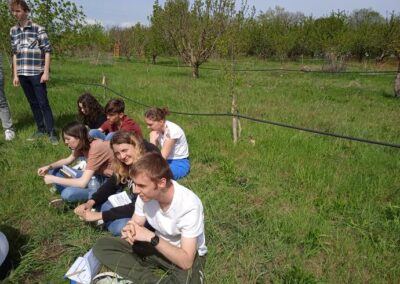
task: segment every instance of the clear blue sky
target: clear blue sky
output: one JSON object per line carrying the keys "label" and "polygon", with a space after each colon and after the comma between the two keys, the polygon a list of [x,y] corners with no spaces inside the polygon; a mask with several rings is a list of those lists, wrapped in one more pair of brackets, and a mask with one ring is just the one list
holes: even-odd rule
{"label": "clear blue sky", "polygon": [[[249,6],[255,6],[257,12],[261,11],[265,11],[276,6],[284,7],[286,11],[293,12],[301,12],[308,16],[311,15],[318,17],[329,15],[331,11],[342,11],[351,12],[356,9],[366,8],[370,8],[378,12],[385,17],[393,11],[398,14],[400,11],[400,0],[302,0],[248,0]],[[128,26],[140,22],[147,25],[148,23],[147,17],[152,13],[153,0],[71,0],[75,3],[82,6],[89,22],[97,21],[106,26],[118,25],[123,26]],[[158,0],[162,6],[165,0]],[[239,3],[242,1],[238,0],[235,2]]]}

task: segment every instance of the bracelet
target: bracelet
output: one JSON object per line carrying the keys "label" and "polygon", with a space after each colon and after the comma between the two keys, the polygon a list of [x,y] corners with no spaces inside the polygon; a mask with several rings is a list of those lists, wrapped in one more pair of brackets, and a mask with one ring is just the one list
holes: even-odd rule
{"label": "bracelet", "polygon": [[53,168],[51,164],[49,165],[48,166],[48,170],[52,170]]}

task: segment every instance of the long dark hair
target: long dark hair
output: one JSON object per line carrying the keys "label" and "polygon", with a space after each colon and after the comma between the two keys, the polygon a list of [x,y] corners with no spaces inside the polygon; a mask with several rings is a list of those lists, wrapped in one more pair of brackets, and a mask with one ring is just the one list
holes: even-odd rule
{"label": "long dark hair", "polygon": [[77,139],[79,139],[79,143],[76,149],[75,150],[82,153],[89,151],[90,147],[90,143],[94,140],[88,135],[88,131],[84,124],[75,121],[69,123],[63,127],[62,132],[63,138],[65,134],[66,135],[71,136]]}
{"label": "long dark hair", "polygon": [[[96,121],[98,117],[105,114],[103,107],[100,104],[94,96],[89,93],[84,93],[78,98],[77,103],[79,117],[82,122],[87,125],[92,125],[96,124]],[[86,114],[82,113],[79,103],[81,103],[86,112]]]}

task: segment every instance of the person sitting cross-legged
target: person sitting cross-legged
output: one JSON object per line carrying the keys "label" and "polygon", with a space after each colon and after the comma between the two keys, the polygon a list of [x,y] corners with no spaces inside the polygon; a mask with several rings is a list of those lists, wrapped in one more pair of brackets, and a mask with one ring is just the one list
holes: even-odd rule
{"label": "person sitting cross-legged", "polygon": [[173,174],[174,180],[178,180],[188,175],[190,170],[189,149],[185,133],[180,126],[166,119],[166,117],[169,113],[167,108],[152,107],[145,111],[145,120],[147,127],[151,130],[149,142],[157,146],[160,146],[162,155],[167,161]]}
{"label": "person sitting cross-legged", "polygon": [[[113,270],[125,279],[138,283],[203,283],[205,258],[207,251],[205,243],[204,218],[202,202],[192,191],[172,180],[172,174],[167,162],[159,153],[147,153],[130,167],[130,176],[136,185],[134,192],[138,194],[136,201],[134,214],[132,218],[123,229],[121,238],[100,238],[93,247],[94,254],[102,264]],[[155,232],[150,231],[144,226],[146,221],[154,228]],[[157,268],[164,270],[164,276],[154,273]]]}
{"label": "person sitting cross-legged", "polygon": [[[96,180],[99,185],[103,184],[113,173],[112,164],[114,155],[110,147],[109,141],[103,141],[89,137],[87,129],[83,124],[76,122],[71,122],[64,127],[62,131],[65,144],[71,151],[69,156],[41,167],[37,170],[37,174],[43,177],[45,184],[54,184],[55,190],[61,193],[61,199],[67,202],[87,201],[90,196],[98,189],[96,188],[90,188],[89,183],[91,179]],[[75,178],[67,178],[63,172],[62,166],[69,165],[83,156],[88,162],[84,171],[72,169],[69,169],[75,173]],[[56,199],[50,204],[57,206],[62,203],[60,199]]]}
{"label": "person sitting cross-legged", "polygon": [[89,131],[89,135],[94,138],[98,138],[107,141],[111,140],[112,137],[117,130],[122,130],[134,133],[137,138],[140,139],[143,137],[141,128],[140,128],[139,124],[129,117],[124,113],[125,109],[125,104],[123,100],[119,99],[112,99],[108,101],[105,107],[105,112],[107,119],[98,129],[92,129]]}

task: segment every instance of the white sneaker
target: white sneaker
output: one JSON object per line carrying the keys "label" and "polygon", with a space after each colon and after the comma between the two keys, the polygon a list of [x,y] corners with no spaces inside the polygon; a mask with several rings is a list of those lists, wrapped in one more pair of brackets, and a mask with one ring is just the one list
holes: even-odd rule
{"label": "white sneaker", "polygon": [[14,139],[15,137],[15,132],[13,130],[9,129],[5,130],[5,139],[6,141],[10,141]]}

